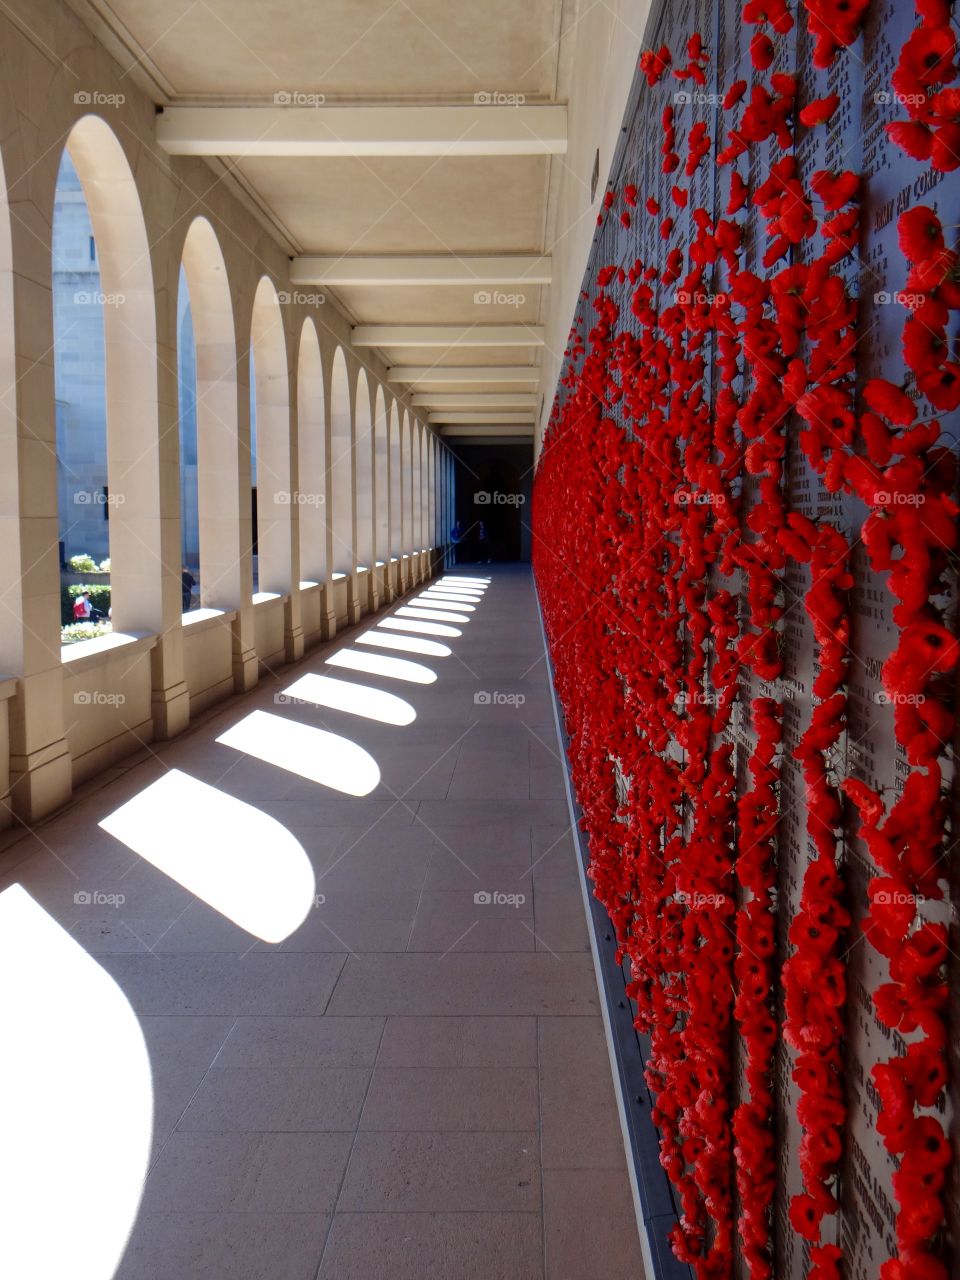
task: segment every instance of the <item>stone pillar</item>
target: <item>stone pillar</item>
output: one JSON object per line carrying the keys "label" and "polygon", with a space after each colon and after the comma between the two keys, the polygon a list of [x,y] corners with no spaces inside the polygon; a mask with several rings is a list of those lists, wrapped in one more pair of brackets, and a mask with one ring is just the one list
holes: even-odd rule
{"label": "stone pillar", "polygon": [[54,393],[50,226],[29,199],[11,200],[12,229],[5,219],[0,232],[0,378],[16,393],[0,400],[0,528],[4,549],[0,620],[0,674],[18,677],[17,693],[9,702],[11,809],[23,822],[34,823],[66,802],[72,791],[72,769],[63,720],[62,690],[55,397]]}

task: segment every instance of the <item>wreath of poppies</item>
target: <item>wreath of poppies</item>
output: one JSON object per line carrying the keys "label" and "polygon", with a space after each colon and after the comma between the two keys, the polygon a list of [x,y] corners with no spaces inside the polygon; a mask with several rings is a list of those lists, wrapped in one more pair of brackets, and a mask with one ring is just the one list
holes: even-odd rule
{"label": "wreath of poppies", "polygon": [[[672,1247],[701,1277],[773,1278],[774,1210],[778,1194],[776,1064],[786,1060],[797,1088],[801,1189],[787,1204],[790,1227],[805,1240],[811,1280],[837,1280],[845,1274],[837,1227],[848,1122],[845,1081],[848,955],[858,944],[874,948],[888,969],[872,1000],[897,1052],[873,1070],[882,1140],[893,1158],[896,1254],[879,1267],[880,1280],[948,1280],[943,1232],[951,1150],[942,1115],[948,1076],[945,894],[950,816],[944,770],[955,738],[957,466],[936,415],[960,408],[960,369],[949,324],[960,303],[957,236],[927,203],[902,210],[896,226],[903,259],[903,383],[858,375],[861,175],[804,166],[797,143],[843,113],[842,93],[804,99],[788,59],[804,49],[827,82],[870,18],[868,0],[749,0],[736,14],[747,29],[743,77],[725,86],[712,127],[688,105],[713,77],[711,50],[696,32],[681,49],[646,50],[639,60],[662,136],[643,173],[606,194],[598,221],[618,220],[617,261],[598,265],[576,315],[533,489],[534,564],[597,893],[614,923],[639,1029],[651,1038],[647,1070],[664,1167],[676,1190],[680,1213]],[[910,118],[887,125],[888,146],[945,173],[960,164],[960,96],[955,35],[944,0],[922,0],[894,77],[895,102]],[[856,558],[863,555],[890,592],[896,640],[882,668],[882,693],[907,770],[903,785],[874,790],[848,770],[844,746],[854,668]],[[809,856],[793,899],[782,886],[777,853],[781,822],[801,813]],[[801,608],[812,636],[814,681],[798,731],[790,626]],[[863,504],[860,528],[842,527],[825,502],[791,508],[789,476],[805,467],[825,497]],[[866,913],[853,910],[846,866],[855,828],[872,865]],[[643,218],[654,226],[655,259],[631,258]]]}

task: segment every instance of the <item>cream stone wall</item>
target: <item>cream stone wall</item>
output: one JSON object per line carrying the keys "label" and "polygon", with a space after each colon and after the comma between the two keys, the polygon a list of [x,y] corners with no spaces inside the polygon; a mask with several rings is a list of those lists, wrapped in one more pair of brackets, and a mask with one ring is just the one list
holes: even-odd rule
{"label": "cream stone wall", "polygon": [[[230,693],[253,687],[261,668],[298,658],[305,647],[432,572],[423,546],[436,547],[449,532],[419,518],[431,509],[430,475],[450,481],[440,441],[392,391],[377,360],[350,347],[350,324],[329,298],[321,301],[290,284],[288,256],[216,173],[202,160],[170,157],[154,144],[156,111],[62,0],[13,0],[0,11],[0,196],[0,380],[0,515],[5,551],[0,638],[0,821],[37,819],[67,801],[74,785],[142,743],[180,733],[193,714]],[[115,626],[125,643],[73,645],[65,663],[61,655],[51,265],[51,235],[56,175],[65,145],[77,165],[94,226],[104,290],[122,298],[105,312],[110,493],[124,503],[110,511]],[[330,373],[337,350],[343,351],[352,388],[354,445],[371,451],[361,472],[372,486],[376,469],[371,423],[379,412],[410,424],[434,454],[432,468],[404,453],[405,473],[352,505],[374,521],[362,542],[386,562],[388,549],[377,546],[377,529],[405,529],[403,574],[360,574],[301,587],[299,459],[308,457],[313,485],[330,453]],[[189,235],[188,273],[196,328],[199,397],[204,403],[199,485],[203,605],[215,612],[184,625],[181,617],[176,289]],[[259,523],[269,549],[269,590],[280,598],[255,604],[252,591],[249,380],[251,340],[257,349]],[[309,320],[320,357],[309,364],[309,390],[324,403],[303,414],[312,434],[303,450],[297,428],[301,337]],[[327,539],[320,565],[332,566],[329,521],[311,520],[310,534]],[[330,510],[331,474],[327,464],[315,506]],[[403,496],[405,511],[377,516],[394,493]],[[443,494],[432,509],[449,509]]]}
{"label": "cream stone wall", "polygon": [[[539,452],[543,432],[550,415],[571,324],[578,306],[579,295],[614,153],[643,41],[652,0],[613,0],[603,4],[579,7],[561,41],[561,92],[568,101],[568,144],[566,156],[554,158],[546,251],[552,255],[553,277],[547,298],[541,382],[543,405],[535,433],[535,453]],[[599,175],[595,197],[591,200],[591,176],[597,151],[599,155]]]}

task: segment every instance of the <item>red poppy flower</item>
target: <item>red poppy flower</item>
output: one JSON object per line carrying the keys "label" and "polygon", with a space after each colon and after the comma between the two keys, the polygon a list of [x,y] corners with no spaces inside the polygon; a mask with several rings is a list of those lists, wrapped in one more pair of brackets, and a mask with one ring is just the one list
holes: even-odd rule
{"label": "red poppy flower", "polygon": [[917,371],[917,383],[920,391],[935,409],[942,412],[951,412],[960,407],[960,363],[948,362],[936,369]]}
{"label": "red poppy flower", "polygon": [[940,365],[947,351],[945,310],[928,303],[905,322],[902,335],[902,346],[905,361],[910,368],[918,372],[930,372]]}
{"label": "red poppy flower", "polygon": [[940,126],[934,132],[931,146],[930,157],[933,167],[944,172],[952,172],[960,166],[960,124],[951,123]]}
{"label": "red poppy flower", "polygon": [[824,124],[829,122],[840,104],[840,99],[837,94],[833,93],[812,101],[802,108],[799,114],[800,121],[806,127],[811,128],[819,124]]}
{"label": "red poppy flower", "polygon": [[793,25],[793,17],[785,0],[748,0],[743,9],[743,21],[749,25],[768,24],[779,34],[784,34],[790,31]]}
{"label": "red poppy flower", "polygon": [[859,188],[860,179],[858,174],[847,171],[838,174],[828,170],[820,170],[813,175],[812,182],[813,189],[820,198],[828,211],[838,210],[855,198]]}
{"label": "red poppy flower", "polygon": [[653,87],[663,76],[671,64],[672,58],[668,45],[663,45],[658,51],[646,50],[641,53],[639,61],[639,68],[646,78],[648,86]]}
{"label": "red poppy flower", "polygon": [[759,70],[765,70],[772,64],[775,54],[775,50],[772,40],[762,32],[757,32],[750,40],[750,54],[752,65]]}
{"label": "red poppy flower", "polygon": [[898,239],[901,250],[911,262],[923,262],[940,254],[945,248],[943,233],[939,218],[929,206],[918,206],[904,212],[898,220]]}
{"label": "red poppy flower", "polygon": [[724,109],[729,110],[736,104],[741,101],[748,87],[747,81],[742,79],[734,82],[727,90],[722,103]]}
{"label": "red poppy flower", "polygon": [[927,125],[916,121],[896,121],[885,125],[884,127],[891,142],[912,158],[918,160],[925,160],[931,157],[934,138],[933,133]]}
{"label": "red poppy flower", "polygon": [[949,81],[957,74],[953,60],[956,53],[956,42],[948,24],[932,26],[925,25],[917,28],[908,39],[901,52],[898,67],[912,82],[927,87]]}
{"label": "red poppy flower", "polygon": [[873,411],[898,426],[910,426],[916,419],[916,405],[901,388],[882,378],[873,378],[866,383],[863,390],[863,398]]}

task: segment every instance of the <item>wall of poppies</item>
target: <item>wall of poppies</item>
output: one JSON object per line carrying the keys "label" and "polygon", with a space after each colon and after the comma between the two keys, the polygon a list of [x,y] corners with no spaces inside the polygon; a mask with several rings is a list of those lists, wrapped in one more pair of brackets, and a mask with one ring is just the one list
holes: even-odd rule
{"label": "wall of poppies", "polygon": [[957,1150],[960,859],[956,851],[957,529],[960,93],[958,22],[946,0],[688,0],[658,6],[640,63],[640,88],[604,207],[534,485],[534,563],[590,854],[592,883],[616,927],[639,1027],[651,1040],[647,1068],[664,1167],[674,1187],[680,1216],[672,1247],[702,1277],[941,1280],[960,1275]]}

